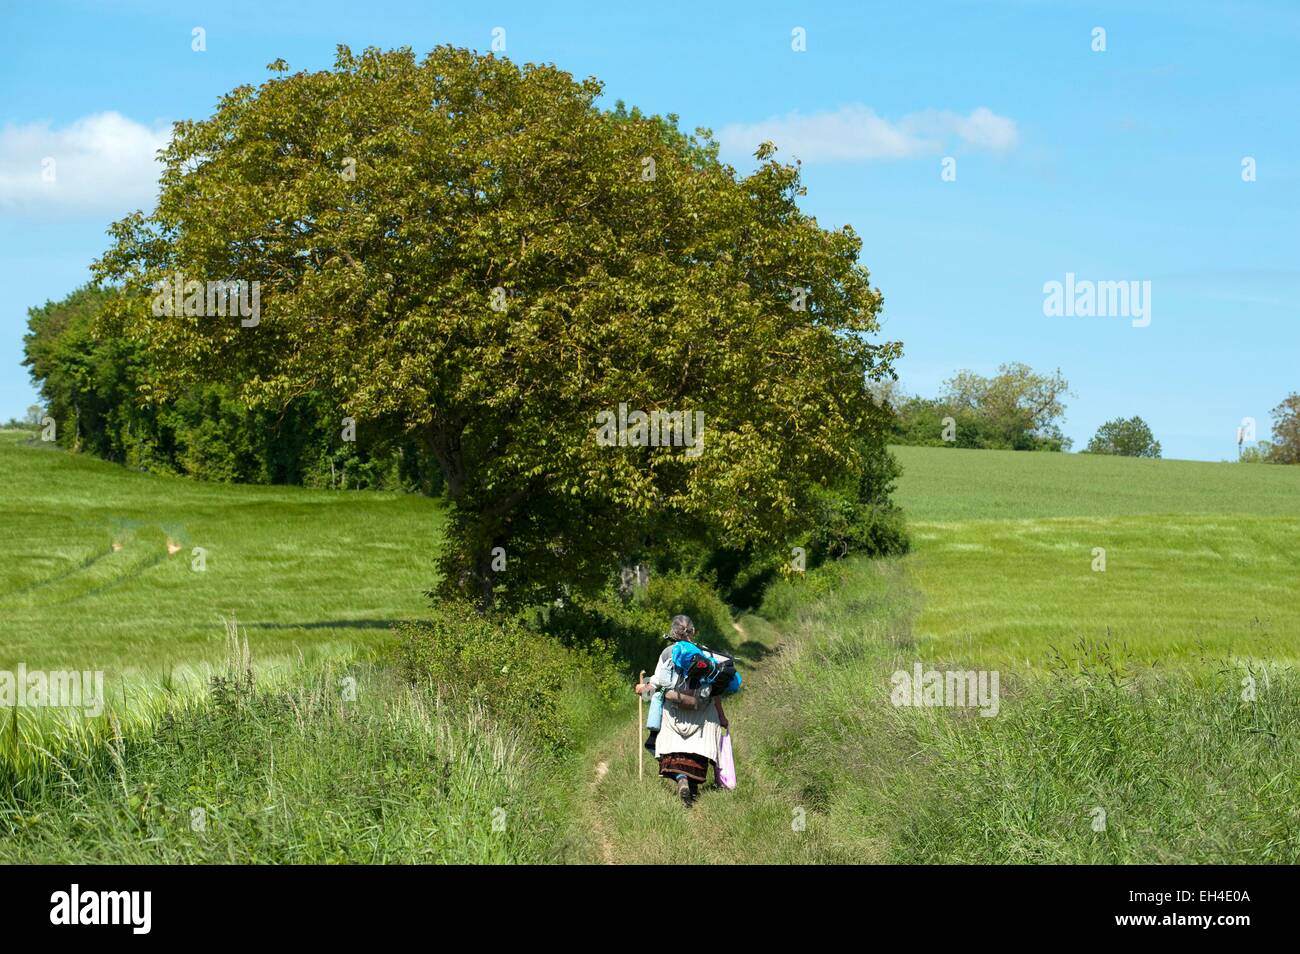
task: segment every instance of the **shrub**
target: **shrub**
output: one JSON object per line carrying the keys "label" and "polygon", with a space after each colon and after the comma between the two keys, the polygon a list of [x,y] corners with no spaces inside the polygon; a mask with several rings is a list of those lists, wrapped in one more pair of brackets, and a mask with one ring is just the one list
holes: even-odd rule
{"label": "shrub", "polygon": [[532,623],[549,638],[568,648],[579,649],[596,645],[609,650],[619,672],[627,680],[659,652],[662,645],[660,638],[666,627],[665,622],[638,600],[625,604],[612,594],[596,600],[572,602],[535,611]]}
{"label": "shrub", "polygon": [[861,448],[864,467],[856,485],[842,492],[826,491],[814,497],[818,511],[816,528],[808,543],[813,564],[854,554],[875,557],[901,555],[909,550],[909,540],[902,511],[891,502],[890,497],[902,469],[896,458],[885,448],[864,443]]}
{"label": "shrub", "polygon": [[498,721],[521,729],[553,750],[562,750],[572,745],[598,702],[610,700],[622,685],[608,643],[593,642],[583,647],[569,646],[527,626],[521,619],[503,614],[480,615],[470,604],[461,601],[436,605],[429,618],[400,624],[397,657],[401,673],[414,684],[430,684],[457,705],[481,705]]}
{"label": "shrub", "polygon": [[1246,447],[1241,450],[1238,461],[1242,463],[1273,463],[1274,444],[1265,440],[1259,440],[1254,447]]}
{"label": "shrub", "polygon": [[641,599],[641,607],[652,614],[658,623],[659,635],[666,634],[673,616],[683,614],[689,616],[695,625],[699,639],[709,645],[726,646],[734,632],[731,623],[731,615],[726,605],[714,590],[704,582],[674,575],[664,575],[651,579]]}
{"label": "shrub", "polygon": [[597,598],[548,607],[533,616],[533,625],[548,638],[569,649],[580,651],[594,648],[597,654],[608,653],[624,680],[651,665],[665,646],[663,639],[675,614],[684,613],[695,623],[701,641],[714,648],[728,648],[733,631],[727,606],[707,583],[674,574],[652,575],[647,588],[626,603],[611,591]]}
{"label": "shrub", "polygon": [[813,563],[819,563],[826,559],[839,559],[852,554],[875,556],[899,555],[907,552],[910,544],[902,511],[892,505],[866,504],[841,498],[828,498],[821,504],[819,525],[809,541]]}

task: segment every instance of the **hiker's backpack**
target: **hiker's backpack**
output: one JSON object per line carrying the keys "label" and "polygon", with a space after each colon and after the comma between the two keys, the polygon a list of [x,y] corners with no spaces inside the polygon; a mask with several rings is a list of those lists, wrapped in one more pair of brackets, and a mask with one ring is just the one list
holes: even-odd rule
{"label": "hiker's backpack", "polygon": [[672,662],[674,670],[683,680],[687,688],[693,691],[703,699],[715,694],[721,696],[735,693],[741,688],[742,678],[735,665],[734,658],[688,641],[683,640],[675,643],[672,648]]}

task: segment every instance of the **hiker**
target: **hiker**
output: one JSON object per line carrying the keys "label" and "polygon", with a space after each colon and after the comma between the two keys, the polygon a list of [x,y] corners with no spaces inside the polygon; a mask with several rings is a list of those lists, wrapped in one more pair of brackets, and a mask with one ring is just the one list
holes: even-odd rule
{"label": "hiker", "polygon": [[[646,722],[652,731],[645,744],[659,760],[659,776],[675,781],[682,802],[688,806],[695,800],[699,785],[706,781],[710,764],[714,769],[714,783],[718,786],[718,756],[723,732],[729,725],[719,696],[739,687],[740,679],[733,666],[723,686],[701,685],[699,679],[681,671],[674,665],[674,648],[678,649],[677,658],[691,660],[703,670],[709,668],[711,657],[693,644],[697,630],[688,616],[674,616],[667,638],[669,644],[661,654],[653,675],[635,687],[635,691],[651,702],[652,717]],[[661,700],[662,712],[656,728],[654,711]]]}

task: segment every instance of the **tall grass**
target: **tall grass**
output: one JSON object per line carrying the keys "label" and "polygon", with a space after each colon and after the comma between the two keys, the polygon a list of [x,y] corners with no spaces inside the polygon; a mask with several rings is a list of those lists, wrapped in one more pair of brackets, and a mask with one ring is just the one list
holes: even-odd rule
{"label": "tall grass", "polygon": [[[489,721],[480,708],[450,709],[410,688],[382,685],[384,676],[374,669],[356,671],[361,693],[355,705],[342,701],[337,684],[343,669],[326,669],[297,689],[190,705],[170,715],[156,733],[106,738],[95,746],[67,752],[44,771],[12,779],[0,799],[0,860],[8,862],[245,863],[538,862],[558,853],[548,840],[560,828],[548,816],[556,804],[525,742]],[[383,703],[364,701],[373,694],[385,696]]]}
{"label": "tall grass", "polygon": [[1293,821],[1300,798],[1300,679],[1290,667],[1207,660],[1199,667],[1171,672],[1145,665],[1102,643],[1080,644],[1045,672],[1003,673],[999,715],[984,719],[972,710],[894,707],[889,700],[891,672],[909,669],[918,657],[910,625],[917,602],[899,565],[850,562],[826,568],[822,581],[777,585],[766,605],[783,609],[788,641],[774,670],[744,714],[758,736],[757,754],[808,813],[808,826],[832,843],[883,846],[882,857],[899,862],[1029,863],[1295,862],[1300,859],[1300,830]]}
{"label": "tall grass", "polygon": [[231,670],[245,660],[265,688],[291,685],[300,672],[328,661],[366,658],[366,654],[345,645],[328,643],[311,645],[293,654],[253,661],[246,633],[233,616],[221,618],[226,640],[224,662],[198,662],[165,670],[150,678],[143,673],[114,686],[106,681],[101,713],[93,715],[84,708],[14,706],[0,710],[0,769],[9,769],[16,777],[44,768],[67,752],[87,752],[113,737],[150,731],[167,715],[183,704],[204,697],[211,683],[230,679]]}
{"label": "tall grass", "polygon": [[[1294,819],[1300,801],[1300,680],[1293,671],[1226,667],[1222,670],[1169,673],[1118,671],[1104,664],[1029,682],[997,719],[931,718],[911,729],[919,757],[929,765],[936,784],[923,786],[921,803],[900,830],[898,860],[988,863],[1294,863],[1300,859],[1300,831]],[[1244,701],[1242,683],[1248,677],[1257,681],[1254,700]]]}
{"label": "tall grass", "polygon": [[410,687],[387,665],[330,661],[299,675],[297,686],[258,689],[245,645],[235,643],[225,675],[215,678],[208,694],[173,701],[154,726],[125,727],[109,719],[103,732],[85,735],[39,762],[0,766],[0,862],[245,863],[539,862],[563,854],[558,795],[548,781],[553,768],[521,734],[491,719],[480,705],[451,705],[437,694]]}

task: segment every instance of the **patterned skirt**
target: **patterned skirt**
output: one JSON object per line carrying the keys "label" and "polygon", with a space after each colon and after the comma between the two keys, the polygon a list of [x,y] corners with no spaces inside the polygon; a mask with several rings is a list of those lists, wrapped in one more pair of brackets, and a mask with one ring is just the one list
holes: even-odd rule
{"label": "patterned skirt", "polygon": [[702,783],[706,781],[707,774],[711,761],[703,756],[686,753],[669,753],[659,757],[659,774],[663,777],[672,779],[679,775],[684,775],[691,780]]}

